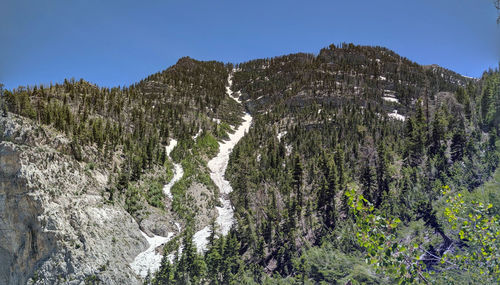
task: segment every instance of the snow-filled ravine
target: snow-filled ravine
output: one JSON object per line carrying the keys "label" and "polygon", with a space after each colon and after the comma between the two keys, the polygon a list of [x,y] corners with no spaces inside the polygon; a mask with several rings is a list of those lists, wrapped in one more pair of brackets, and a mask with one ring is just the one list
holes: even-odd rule
{"label": "snow-filled ravine", "polygon": [[[211,171],[210,176],[214,183],[219,188],[221,207],[217,207],[218,215],[216,221],[219,227],[221,234],[226,235],[229,231],[234,221],[233,214],[233,209],[230,201],[228,195],[233,190],[229,182],[225,179],[224,175],[229,161],[229,157],[234,147],[250,128],[252,120],[250,114],[246,113],[243,117],[244,122],[231,134],[229,134],[229,140],[219,143],[219,154],[208,162],[208,167]],[[210,231],[208,226],[194,234],[193,241],[199,251],[204,251],[206,248]],[[241,104],[241,102],[238,97],[233,96],[233,93],[231,89],[232,81],[232,76],[230,76],[228,80],[229,86],[226,87],[226,94]]]}
{"label": "snow-filled ravine", "polygon": [[[184,173],[182,166],[179,164],[173,163],[174,168],[173,173],[174,173],[173,177],[168,184],[164,185],[163,190],[164,194],[170,199],[174,199],[171,193],[171,189],[175,183],[181,179],[183,177]],[[166,148],[166,152],[169,157],[171,152],[177,144],[177,141],[174,139],[172,139],[168,146]]]}
{"label": "snow-filled ravine", "polygon": [[[208,162],[208,166],[211,178],[219,189],[221,206],[216,208],[218,212],[218,216],[216,220],[221,234],[226,235],[229,231],[234,221],[233,209],[230,201],[228,195],[232,190],[230,183],[224,177],[225,172],[229,161],[229,157],[234,147],[250,128],[252,120],[250,114],[246,113],[243,117],[243,123],[235,129],[233,133],[229,135],[229,140],[219,143],[219,151],[218,155]],[[156,236],[150,237],[143,232],[141,232],[150,245],[147,250],[139,254],[130,265],[136,273],[144,278],[148,272],[155,273],[160,267],[162,256],[158,253],[156,249],[170,240],[175,233],[168,233],[167,237]],[[199,252],[206,250],[211,229],[207,226],[194,234],[193,241]],[[164,185],[163,192],[170,199],[172,199],[171,188],[181,179],[184,174],[182,166],[174,163],[173,177],[169,183]],[[226,94],[239,103],[239,91],[235,97],[231,89],[232,81],[232,74],[228,79],[228,86],[226,88]],[[166,148],[166,152],[169,157],[171,152],[178,143],[173,138]],[[168,257],[171,262],[175,256],[172,253]],[[175,223],[179,231],[181,231],[180,224]],[[192,139],[197,139],[201,131]],[[179,248],[180,253],[183,248]]]}
{"label": "snow-filled ravine", "polygon": [[[158,270],[160,266],[162,258],[162,255],[157,252],[156,249],[170,240],[174,234],[173,232],[168,233],[167,237],[157,236],[150,237],[145,233],[141,231],[142,235],[145,237],[149,244],[148,249],[138,255],[130,265],[134,272],[143,278],[147,276],[148,272],[152,274]],[[168,184],[164,185],[163,192],[170,199],[172,199],[171,189],[174,184],[181,179],[184,173],[182,166],[174,163],[173,177]],[[173,139],[166,148],[166,152],[169,157],[171,152],[177,144],[177,140]],[[175,223],[180,233],[181,228],[179,224]]]}

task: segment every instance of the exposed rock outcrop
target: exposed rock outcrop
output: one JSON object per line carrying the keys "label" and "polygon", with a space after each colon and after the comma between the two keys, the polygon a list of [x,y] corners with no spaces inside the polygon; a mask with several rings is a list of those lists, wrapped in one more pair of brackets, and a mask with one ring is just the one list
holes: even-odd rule
{"label": "exposed rock outcrop", "polygon": [[128,265],[138,253],[146,249],[148,245],[134,219],[120,206],[107,203],[101,194],[107,185],[107,174],[105,169],[101,169],[90,163],[78,162],[65,152],[69,147],[69,140],[46,127],[34,127],[30,120],[9,114],[9,118],[0,118],[0,284],[80,284],[86,281],[99,280],[106,284],[137,284],[141,282]]}
{"label": "exposed rock outcrop", "polygon": [[37,218],[41,214],[43,210],[40,204],[29,192],[26,186],[26,180],[21,173],[21,164],[19,154],[14,144],[7,142],[1,142],[0,147],[0,259],[0,284],[18,284],[25,283],[28,276],[33,275],[33,270],[49,256],[55,249],[54,233],[43,231],[40,223]]}

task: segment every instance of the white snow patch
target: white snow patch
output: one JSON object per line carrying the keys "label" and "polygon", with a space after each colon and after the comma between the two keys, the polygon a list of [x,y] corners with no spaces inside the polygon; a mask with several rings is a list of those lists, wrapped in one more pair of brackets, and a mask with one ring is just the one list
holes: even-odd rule
{"label": "white snow patch", "polygon": [[238,97],[237,97],[233,95],[233,91],[231,90],[232,82],[232,73],[228,78],[228,86],[226,86],[226,92],[228,96],[232,98],[239,103],[241,103],[240,99],[239,101],[239,95],[241,95],[241,93],[240,92],[236,92],[238,96]]}
{"label": "white snow patch", "polygon": [[[287,131],[283,131],[283,132],[278,133],[277,137],[280,142],[281,140],[281,138],[287,134]],[[318,113],[319,115],[319,112]]]}
{"label": "white snow patch", "polygon": [[178,222],[174,222],[174,223],[177,228],[180,234],[181,230],[181,227],[179,223]]}
{"label": "white snow patch", "polygon": [[193,140],[197,141],[196,140],[202,132],[204,130],[200,129],[199,130],[197,133],[197,135],[196,133],[193,137],[192,136]]}
{"label": "white snow patch", "polygon": [[172,151],[177,144],[178,143],[177,140],[173,139],[172,138],[169,144],[166,148],[166,152],[167,156],[170,156],[171,151]]}
{"label": "white snow patch", "polygon": [[156,248],[164,244],[170,240],[174,233],[168,233],[167,237],[156,236],[150,237],[148,235],[141,231],[142,235],[146,238],[150,246],[146,251],[140,253],[134,260],[130,265],[134,272],[144,278],[147,276],[148,272],[152,273],[156,272],[159,268],[161,264],[162,255],[156,252]]}
{"label": "white snow patch", "polygon": [[197,249],[198,252],[201,253],[207,249],[208,241],[208,237],[210,236],[211,232],[210,228],[207,226],[201,230],[197,232],[193,235],[193,243],[196,245]]}
{"label": "white snow patch", "polygon": [[170,254],[166,256],[168,257],[167,258],[171,264],[173,263],[175,258],[175,254]]}
{"label": "white snow patch", "polygon": [[225,199],[221,198],[220,201],[222,203],[222,207],[216,207],[218,214],[216,221],[220,228],[220,232],[224,235],[228,234],[234,221],[233,209],[229,199]]}
{"label": "white snow patch", "polygon": [[[252,118],[248,113],[243,116],[243,123],[238,127],[234,133],[229,135],[229,140],[219,144],[219,154],[207,163],[208,167],[211,171],[210,176],[219,189],[221,194],[227,194],[233,191],[231,186],[224,176],[229,160],[229,156],[237,142],[242,138],[249,129],[252,121]],[[217,208],[220,214],[226,215],[226,217],[218,217],[217,221],[225,224],[219,224],[222,233],[226,235],[232,223],[233,213],[228,199],[221,198],[222,208],[218,207]],[[229,206],[230,212],[222,209],[228,209]],[[228,204],[225,203],[226,200]]]}
{"label": "white snow patch", "polygon": [[218,124],[222,123],[221,122],[221,120],[216,118],[212,118],[212,121]]}
{"label": "white snow patch", "polygon": [[[171,193],[171,189],[175,183],[179,181],[183,176],[184,172],[182,166],[179,164],[174,163],[173,165],[174,167],[174,171],[173,169],[174,174],[172,178],[163,188],[163,192],[169,199],[173,199],[173,195]],[[177,145],[177,141],[173,138],[170,143],[166,148],[166,152],[169,157],[171,152],[176,145]]]}
{"label": "white snow patch", "polygon": [[399,100],[396,98],[385,96],[381,98],[386,101],[391,102],[399,103]]}
{"label": "white snow patch", "polygon": [[386,77],[383,76],[379,76],[378,79],[384,81],[386,80]]}
{"label": "white snow patch", "polygon": [[174,163],[174,171],[173,169],[174,174],[172,178],[169,182],[168,184],[164,185],[163,190],[164,194],[170,199],[173,199],[173,196],[171,192],[171,188],[182,178],[184,174],[182,166],[179,164]]}
{"label": "white snow patch", "polygon": [[389,117],[397,120],[405,121],[405,116],[398,114],[397,110],[392,111],[394,112],[388,114]]}

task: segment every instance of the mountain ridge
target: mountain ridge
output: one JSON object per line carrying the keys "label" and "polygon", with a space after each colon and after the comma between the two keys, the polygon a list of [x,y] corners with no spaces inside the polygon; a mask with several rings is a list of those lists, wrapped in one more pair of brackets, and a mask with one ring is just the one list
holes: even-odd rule
{"label": "mountain ridge", "polygon": [[[51,192],[48,187],[22,186],[43,198],[39,211],[52,209],[48,201],[55,195],[57,203],[67,204],[66,188],[88,200],[87,208],[116,209],[130,223],[126,228],[112,222],[114,232],[133,229],[125,240],[136,238],[137,248],[112,239],[105,242],[111,248],[127,249],[127,253],[119,257],[105,249],[101,252],[112,259],[110,263],[98,264],[89,261],[94,253],[92,249],[82,250],[99,242],[89,234],[70,240],[58,239],[53,252],[23,273],[30,276],[32,283],[66,283],[98,280],[112,284],[114,275],[133,283],[141,282],[129,267],[133,253],[146,249],[139,229],[149,235],[167,236],[170,231],[177,234],[160,249],[154,249],[166,256],[176,256],[173,268],[183,276],[178,282],[214,280],[225,283],[251,273],[245,264],[255,263],[253,280],[263,278],[258,272],[276,273],[293,278],[297,273],[295,261],[310,248],[323,244],[340,249],[350,248],[357,254],[360,250],[344,231],[352,226],[343,192],[349,187],[364,195],[380,209],[398,216],[410,226],[423,220],[430,225],[422,229],[429,236],[443,225],[430,222],[437,216],[421,210],[436,207],[431,201],[441,199],[438,188],[445,184],[458,189],[472,189],[484,182],[497,166],[493,149],[498,109],[495,104],[496,73],[486,74],[482,80],[469,79],[449,70],[421,66],[385,48],[343,44],[322,49],[317,55],[301,53],[250,61],[234,65],[182,57],[176,64],[127,87],[101,88],[84,81],[67,80],[62,84],[6,91],[5,105],[11,113],[1,124],[2,135],[1,148],[13,143],[24,150],[26,156],[40,157],[36,147],[47,145],[46,139],[62,138],[52,151],[80,174],[78,179],[99,182],[92,186],[56,185]],[[242,116],[247,110],[254,118],[250,130],[232,150],[225,176],[235,190],[229,195],[237,222],[227,237],[215,234],[216,207],[221,194],[209,175],[208,161],[218,153],[220,144],[242,123]],[[197,277],[199,268],[185,269],[182,262],[197,255],[191,252],[193,233],[208,227],[211,233],[205,257],[199,256],[189,262],[204,262],[210,269]],[[182,165],[183,175],[171,189],[171,199],[163,193],[162,186],[173,178],[174,165]],[[58,272],[67,280],[59,282],[55,267],[65,250],[82,258],[68,262]],[[207,258],[227,254],[223,249],[226,243],[231,244],[229,260],[235,263],[228,268]],[[98,217],[90,215],[87,231],[98,236],[105,234],[91,224],[99,224]],[[40,160],[24,158],[22,167],[46,168]],[[154,282],[173,278],[171,271],[165,278],[166,262],[162,263]],[[226,94],[229,75],[234,75],[232,90],[242,105]],[[55,231],[65,231],[64,221],[46,213],[47,219],[61,222]],[[89,265],[88,271],[72,270],[79,261]],[[169,156],[165,148],[173,138],[178,142]],[[3,274],[5,283],[14,283],[21,279]],[[36,179],[25,172],[15,174],[24,179]],[[52,175],[49,168],[41,177],[44,182]],[[9,263],[0,272],[16,272]],[[67,170],[60,170],[61,178],[71,178]],[[366,273],[371,280],[384,280],[371,273]],[[16,132],[9,126],[9,121],[17,121]],[[100,198],[87,196],[86,187]],[[65,210],[70,214],[77,209],[67,206]],[[47,227],[43,223],[36,227],[41,231]],[[185,249],[181,255],[177,250],[181,245]],[[22,135],[24,129],[30,129],[29,134]],[[211,272],[225,272],[222,277]],[[73,226],[77,237],[79,226]],[[341,238],[337,243],[332,235]]]}

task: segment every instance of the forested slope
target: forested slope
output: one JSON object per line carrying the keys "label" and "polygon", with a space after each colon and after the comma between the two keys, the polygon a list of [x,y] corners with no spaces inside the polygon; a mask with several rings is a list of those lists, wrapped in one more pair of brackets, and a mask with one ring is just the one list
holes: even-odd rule
{"label": "forested slope", "polygon": [[[171,265],[165,255],[160,271],[149,282],[160,284],[208,283],[212,284],[247,283],[361,283],[382,284],[396,282],[391,275],[376,271],[364,261],[366,248],[359,244],[356,233],[360,227],[344,193],[352,189],[372,204],[378,216],[400,218],[398,237],[402,243],[418,240],[427,251],[440,257],[450,245],[460,249],[459,234],[451,229],[442,213],[444,201],[442,190],[446,184],[453,193],[472,192],[490,178],[499,163],[497,144],[500,120],[500,75],[498,71],[486,71],[480,79],[471,79],[437,66],[421,66],[385,48],[343,44],[322,49],[318,54],[294,54],[266,59],[260,59],[234,65],[183,58],[175,65],[128,87],[101,88],[82,80],[67,80],[62,84],[21,88],[6,92],[6,107],[9,111],[54,128],[71,139],[70,147],[61,151],[77,160],[105,168],[112,174],[102,194],[111,203],[122,205],[139,223],[152,213],[172,217],[182,222],[183,234],[166,245],[165,252],[172,253],[181,245],[183,249]],[[209,209],[200,209],[193,185],[203,185],[202,193],[210,193],[210,205],[217,205],[217,190],[210,178],[206,162],[217,153],[217,141],[225,138],[233,125],[239,125],[244,109],[224,93],[229,73],[234,75],[232,88],[254,118],[250,130],[233,149],[226,175],[234,190],[230,195],[237,223],[227,236],[217,236],[214,230],[205,254],[198,254],[192,243],[192,234],[208,219],[215,219]],[[184,176],[172,189],[173,201],[166,201],[160,187],[172,177],[172,165],[165,153],[165,147],[173,137],[180,142],[171,154],[174,162],[183,164]],[[428,272],[438,272],[434,260],[426,262]],[[498,199],[498,191],[489,191],[486,201]],[[488,214],[499,215],[496,206]],[[90,162],[89,157],[100,157]]]}
{"label": "forested slope", "polygon": [[[254,114],[254,124],[250,132],[234,149],[226,176],[230,177],[234,190],[232,198],[239,224],[228,237],[215,239],[205,257],[206,269],[191,268],[183,255],[179,263],[162,271],[156,280],[166,282],[169,270],[173,281],[200,280],[199,273],[213,283],[224,283],[247,278],[248,282],[321,282],[345,284],[348,280],[364,283],[391,283],[390,276],[378,274],[363,262],[365,249],[357,243],[355,222],[343,192],[352,189],[367,198],[379,213],[401,219],[405,232],[400,238],[421,237],[426,249],[440,248],[459,238],[456,233],[445,231],[445,221],[436,210],[436,203],[442,199],[442,187],[447,185],[454,191],[472,191],[490,177],[500,161],[495,144],[498,131],[499,73],[487,71],[480,80],[465,78],[451,71],[435,66],[421,66],[397,55],[388,49],[346,45],[337,47],[333,45],[316,55],[298,54],[252,61],[236,65],[234,90],[240,90],[248,108]],[[265,273],[289,278],[269,279]],[[435,250],[438,255],[445,251]]]}

